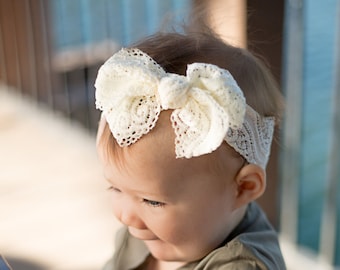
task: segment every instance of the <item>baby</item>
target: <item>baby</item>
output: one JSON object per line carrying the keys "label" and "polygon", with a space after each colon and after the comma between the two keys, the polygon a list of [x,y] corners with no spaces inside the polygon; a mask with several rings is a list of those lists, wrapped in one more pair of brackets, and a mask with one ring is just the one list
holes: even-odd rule
{"label": "baby", "polygon": [[112,195],[114,214],[124,226],[117,234],[115,254],[103,269],[110,270],[147,269],[285,269],[276,233],[260,208],[254,201],[262,195],[266,186],[266,166],[269,156],[274,127],[280,117],[282,105],[281,95],[273,78],[261,61],[243,49],[230,46],[210,33],[159,33],[136,44],[131,48],[125,48],[116,53],[100,68],[96,81],[96,105],[102,112],[97,139],[97,148]]}

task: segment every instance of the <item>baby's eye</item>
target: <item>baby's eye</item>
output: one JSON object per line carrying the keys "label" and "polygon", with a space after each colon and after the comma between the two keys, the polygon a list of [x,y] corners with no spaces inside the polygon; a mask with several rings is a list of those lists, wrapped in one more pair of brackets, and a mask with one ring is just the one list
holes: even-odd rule
{"label": "baby's eye", "polygon": [[145,199],[143,199],[143,203],[144,203],[152,207],[164,207],[165,205],[166,204],[161,202]]}
{"label": "baby's eye", "polygon": [[120,190],[112,186],[111,186],[107,188],[108,191],[121,192]]}

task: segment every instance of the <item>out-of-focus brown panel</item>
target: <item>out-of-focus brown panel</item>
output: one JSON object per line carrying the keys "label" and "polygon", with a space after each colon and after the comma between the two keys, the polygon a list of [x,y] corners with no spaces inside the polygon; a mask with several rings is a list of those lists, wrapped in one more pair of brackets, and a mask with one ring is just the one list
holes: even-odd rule
{"label": "out-of-focus brown panel", "polygon": [[197,17],[197,13],[204,16],[200,16],[196,19],[202,20],[202,17],[205,17],[206,23],[210,27],[224,40],[230,44],[235,46],[246,47],[246,0],[227,0],[219,1],[215,0],[211,1],[207,0],[193,0],[194,13]]}
{"label": "out-of-focus brown panel", "polygon": [[50,65],[50,45],[48,15],[48,1],[40,0],[0,0],[0,15],[1,39],[0,39],[2,51],[4,58],[0,63],[0,77],[2,81],[19,89],[25,94],[28,94],[39,100],[50,103],[52,90],[52,75]]}
{"label": "out-of-focus brown panel", "polygon": [[276,78],[280,83],[281,75],[282,51],[283,21],[284,13],[284,0],[269,1],[259,0],[251,0],[247,2],[248,15],[247,20],[247,41],[249,50],[257,53],[261,55],[265,58]]}
{"label": "out-of-focus brown panel", "polygon": [[48,17],[49,17],[47,5],[49,1],[39,0],[35,0],[33,1],[29,0],[30,6],[31,21],[32,25],[31,26],[33,38],[35,59],[36,64],[35,68],[37,79],[37,86],[38,100],[40,100],[49,103],[52,107],[52,74],[50,61],[51,57],[50,52],[50,35],[49,22]]}
{"label": "out-of-focus brown panel", "polygon": [[[248,13],[247,22],[247,41],[249,50],[264,57],[271,70],[279,83],[281,82],[282,50],[283,21],[284,13],[284,0],[269,1],[259,0],[251,0],[247,2]],[[280,187],[278,170],[279,170],[278,166],[279,150],[280,150],[279,141],[274,141],[272,147],[272,154],[267,169],[267,189],[264,195],[259,199],[259,203],[266,212],[269,218],[276,228],[278,224],[279,212],[279,201],[280,195],[279,191]]]}
{"label": "out-of-focus brown panel", "polygon": [[4,57],[2,61],[3,66],[1,66],[1,78],[4,82],[17,87],[21,84],[20,80],[18,60],[17,46],[16,35],[16,28],[14,20],[14,1],[0,0],[0,24],[2,36],[2,45]]}
{"label": "out-of-focus brown panel", "polygon": [[[11,33],[15,43],[14,48],[16,48],[17,60],[17,68],[19,71],[20,81],[20,85],[15,85],[24,92],[36,96],[36,84],[35,63],[34,42],[33,44],[31,21],[30,6],[29,0],[23,0],[21,1],[10,1],[12,4],[12,11],[13,13],[11,17],[12,22],[11,23],[15,29],[15,32]],[[7,63],[10,65],[12,63]]]}

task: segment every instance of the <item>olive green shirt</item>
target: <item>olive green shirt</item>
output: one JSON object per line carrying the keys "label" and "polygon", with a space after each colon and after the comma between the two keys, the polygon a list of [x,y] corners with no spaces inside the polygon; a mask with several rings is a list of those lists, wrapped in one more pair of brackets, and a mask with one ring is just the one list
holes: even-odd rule
{"label": "olive green shirt", "polygon": [[[242,221],[222,243],[221,245],[199,261],[193,262],[179,268],[178,270],[238,270],[253,270],[257,269],[282,270],[286,269],[279,245],[277,234],[270,224],[265,215],[256,203],[251,203],[248,207],[246,214]],[[116,251],[113,257],[105,266],[102,270],[131,270],[137,267],[143,263],[149,255],[149,251],[142,241],[131,236],[125,227],[117,233],[116,240]]]}

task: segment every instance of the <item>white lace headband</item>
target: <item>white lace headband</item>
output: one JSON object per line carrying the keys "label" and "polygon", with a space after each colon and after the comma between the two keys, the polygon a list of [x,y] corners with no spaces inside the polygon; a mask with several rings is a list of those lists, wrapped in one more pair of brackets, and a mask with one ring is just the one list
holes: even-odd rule
{"label": "white lace headband", "polygon": [[224,140],[246,159],[250,163],[258,165],[265,169],[268,160],[274,127],[274,117],[262,117],[247,104],[241,90],[232,76],[228,71],[211,64],[195,63],[188,65],[185,76],[165,72],[152,58],[138,49],[121,49],[105,62],[99,70],[95,84],[96,90],[96,107],[102,111],[113,135],[119,145],[123,147],[134,143],[142,136],[148,133],[155,125],[162,110],[172,109],[171,120],[176,136],[175,147],[176,157],[183,157],[188,158],[209,153],[217,149]]}

